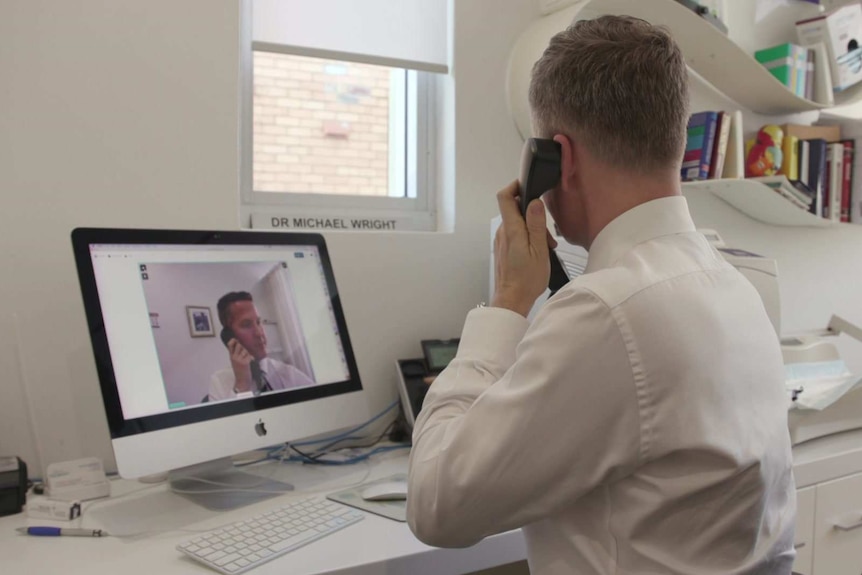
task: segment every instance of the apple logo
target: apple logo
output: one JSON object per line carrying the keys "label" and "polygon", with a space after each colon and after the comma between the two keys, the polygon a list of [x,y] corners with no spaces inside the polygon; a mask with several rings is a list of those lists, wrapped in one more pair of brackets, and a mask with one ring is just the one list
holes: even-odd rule
{"label": "apple logo", "polygon": [[255,424],[254,428],[257,435],[262,437],[266,435],[267,434],[267,430],[265,426],[265,423],[261,420],[263,419],[259,419],[259,421]]}

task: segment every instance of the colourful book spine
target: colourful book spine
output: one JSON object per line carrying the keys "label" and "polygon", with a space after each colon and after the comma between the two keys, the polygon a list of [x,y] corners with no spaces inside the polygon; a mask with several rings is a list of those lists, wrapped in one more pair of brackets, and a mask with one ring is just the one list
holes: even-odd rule
{"label": "colourful book spine", "polygon": [[715,141],[716,127],[718,119],[718,113],[713,111],[694,113],[690,118],[687,133],[687,144],[682,166],[682,177],[683,181],[704,180],[708,178],[710,165]]}
{"label": "colourful book spine", "polygon": [[799,139],[795,136],[785,136],[783,140],[782,147],[783,162],[779,173],[784,175],[791,181],[799,180],[799,156],[798,152],[799,144]]}

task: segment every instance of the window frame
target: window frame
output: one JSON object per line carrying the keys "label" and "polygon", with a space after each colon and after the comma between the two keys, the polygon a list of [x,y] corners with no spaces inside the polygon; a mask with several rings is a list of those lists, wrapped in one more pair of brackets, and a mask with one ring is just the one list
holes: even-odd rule
{"label": "window frame", "polygon": [[[255,51],[261,51],[389,66],[386,62],[370,62],[356,56],[252,41],[250,6],[243,27],[240,69],[241,83],[240,106],[240,212],[243,227],[255,228],[256,214],[268,217],[294,216],[355,217],[397,220],[396,229],[400,231],[437,231],[435,179],[436,74],[406,69],[396,65],[389,67],[406,70],[407,104],[405,197],[373,196],[357,196],[288,192],[263,192],[253,190],[253,113],[254,99],[253,56]],[[410,141],[411,126],[416,137]],[[415,177],[410,177],[411,170],[415,170]]]}

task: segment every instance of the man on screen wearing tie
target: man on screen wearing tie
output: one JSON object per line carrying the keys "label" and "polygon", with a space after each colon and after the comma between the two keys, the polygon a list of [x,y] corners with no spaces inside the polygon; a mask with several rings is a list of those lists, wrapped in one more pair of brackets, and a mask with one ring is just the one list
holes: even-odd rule
{"label": "man on screen wearing tie", "polygon": [[223,327],[222,337],[229,353],[231,369],[217,371],[212,377],[208,397],[209,402],[251,395],[258,395],[265,392],[314,385],[313,379],[295,367],[267,356],[267,341],[264,329],[250,293],[241,291],[227,293],[219,299],[217,306],[219,319]]}

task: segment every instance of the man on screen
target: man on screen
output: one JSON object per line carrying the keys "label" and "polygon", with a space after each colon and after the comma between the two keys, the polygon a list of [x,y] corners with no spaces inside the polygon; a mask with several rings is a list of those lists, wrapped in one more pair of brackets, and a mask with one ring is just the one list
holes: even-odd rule
{"label": "man on screen", "polygon": [[227,348],[232,368],[218,371],[214,374],[211,381],[208,399],[214,401],[234,398],[245,394],[258,395],[264,392],[313,385],[313,381],[304,373],[295,367],[267,356],[267,339],[259,316],[250,293],[242,291],[228,293],[221,297],[217,304],[218,316],[223,327],[222,338]]}

